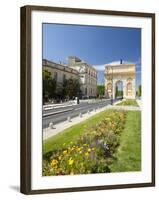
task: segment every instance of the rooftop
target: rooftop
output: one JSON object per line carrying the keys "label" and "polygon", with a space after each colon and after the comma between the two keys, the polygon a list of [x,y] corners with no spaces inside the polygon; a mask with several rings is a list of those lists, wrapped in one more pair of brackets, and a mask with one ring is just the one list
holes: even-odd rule
{"label": "rooftop", "polygon": [[119,61],[114,61],[110,63],[105,64],[105,66],[113,66],[126,65],[136,65],[133,63],[128,61],[122,60],[117,60]]}
{"label": "rooftop", "polygon": [[89,64],[85,61],[76,56],[69,56],[68,59],[68,65],[73,67],[76,66],[83,64],[85,64],[89,67],[96,71],[96,67],[95,69],[92,65]]}
{"label": "rooftop", "polygon": [[42,61],[42,65],[45,66],[58,69],[61,70],[65,70],[63,71],[74,73],[74,74],[78,74],[78,71],[69,67],[66,65],[61,64],[53,62],[54,61],[50,61],[46,59],[43,59]]}

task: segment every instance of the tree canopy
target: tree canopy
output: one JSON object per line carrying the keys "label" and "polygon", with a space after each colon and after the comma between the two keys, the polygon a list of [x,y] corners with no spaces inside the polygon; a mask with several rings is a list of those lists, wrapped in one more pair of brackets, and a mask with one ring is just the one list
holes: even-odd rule
{"label": "tree canopy", "polygon": [[103,85],[98,85],[97,88],[97,93],[98,97],[103,97],[105,93],[105,86]]}
{"label": "tree canopy", "polygon": [[72,78],[64,80],[64,82],[60,84],[59,82],[58,84],[54,78],[52,78],[51,71],[50,73],[47,69],[43,69],[43,99],[45,102],[49,100],[50,99],[60,100],[65,99],[72,99],[74,97],[79,96],[81,91],[80,90],[80,84],[78,79],[74,79]]}
{"label": "tree canopy", "polygon": [[45,101],[50,98],[54,98],[53,97],[55,93],[56,87],[56,82],[54,78],[52,78],[51,74],[52,73],[47,70],[45,68],[43,71],[43,98]]}
{"label": "tree canopy", "polygon": [[76,96],[79,96],[80,92],[80,84],[78,79],[74,79],[70,78],[70,79],[64,81],[63,86],[63,94],[64,96],[68,96],[69,98],[70,99],[71,99]]}

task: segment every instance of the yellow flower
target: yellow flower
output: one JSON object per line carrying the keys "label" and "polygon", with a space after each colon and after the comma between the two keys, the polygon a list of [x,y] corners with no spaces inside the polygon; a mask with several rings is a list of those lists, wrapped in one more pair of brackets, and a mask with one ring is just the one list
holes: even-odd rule
{"label": "yellow flower", "polygon": [[87,144],[83,144],[83,146],[87,146]]}
{"label": "yellow flower", "polygon": [[94,149],[96,148],[92,148],[92,151],[96,150]]}
{"label": "yellow flower", "polygon": [[68,161],[68,164],[71,165],[75,162],[74,161],[71,157]]}
{"label": "yellow flower", "polygon": [[88,151],[87,153],[86,151],[85,156],[88,157],[89,155]]}
{"label": "yellow flower", "polygon": [[67,154],[67,150],[64,150],[63,153],[65,156]]}
{"label": "yellow flower", "polygon": [[76,148],[72,147],[71,150],[72,151]]}
{"label": "yellow flower", "polygon": [[79,147],[78,146],[77,151],[81,151],[81,149],[83,148]]}
{"label": "yellow flower", "polygon": [[80,155],[82,152],[83,151],[79,151]]}
{"label": "yellow flower", "polygon": [[89,152],[92,150],[89,148],[88,151]]}
{"label": "yellow flower", "polygon": [[51,164],[54,168],[58,163],[59,162],[55,159],[54,158],[51,162]]}

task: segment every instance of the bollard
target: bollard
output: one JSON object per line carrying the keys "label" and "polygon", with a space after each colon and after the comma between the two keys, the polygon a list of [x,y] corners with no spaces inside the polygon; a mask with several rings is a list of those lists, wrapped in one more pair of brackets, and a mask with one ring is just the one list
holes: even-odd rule
{"label": "bollard", "polygon": [[87,114],[90,114],[90,111],[88,109]]}
{"label": "bollard", "polygon": [[55,129],[54,128],[53,122],[50,122],[49,124],[49,128],[51,129]]}
{"label": "bollard", "polygon": [[79,117],[82,118],[82,113],[81,114],[80,112]]}
{"label": "bollard", "polygon": [[69,115],[67,118],[68,123],[69,122],[71,122],[71,117]]}
{"label": "bollard", "polygon": [[96,112],[96,108],[94,108],[94,112]]}

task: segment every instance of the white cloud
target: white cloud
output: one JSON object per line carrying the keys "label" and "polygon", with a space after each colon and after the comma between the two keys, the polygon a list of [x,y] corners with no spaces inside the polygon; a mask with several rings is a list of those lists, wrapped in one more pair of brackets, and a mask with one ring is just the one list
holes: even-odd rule
{"label": "white cloud", "polygon": [[103,65],[93,65],[93,67],[97,70],[105,70],[105,64],[101,64]]}

